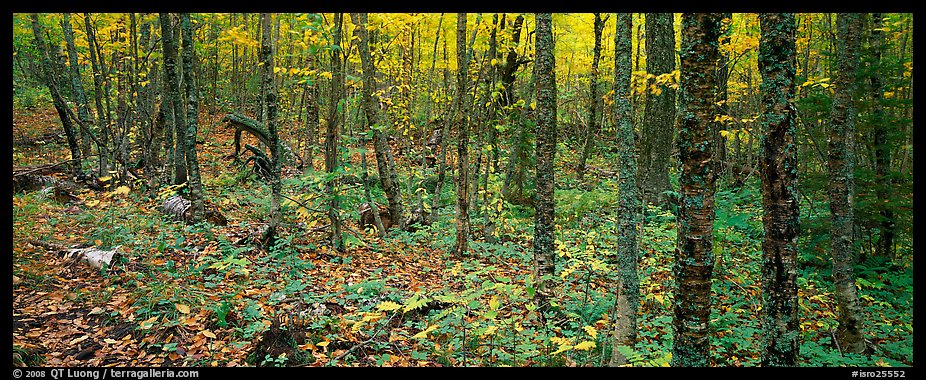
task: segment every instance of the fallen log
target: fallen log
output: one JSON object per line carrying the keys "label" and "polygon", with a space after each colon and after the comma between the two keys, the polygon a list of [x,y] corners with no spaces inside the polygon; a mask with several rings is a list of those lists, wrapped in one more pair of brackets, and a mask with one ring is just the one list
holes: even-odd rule
{"label": "fallen log", "polygon": [[[235,128],[234,143],[235,151],[231,156],[237,160],[241,150],[241,136],[245,131],[254,136],[266,146],[271,146],[270,134],[258,121],[238,113],[230,113],[223,117],[222,121],[226,123],[226,127],[231,127]],[[283,164],[293,164],[301,169],[304,163],[301,157],[291,148],[287,142],[281,140]],[[266,153],[265,156],[270,156]]]}
{"label": "fallen log", "polygon": [[[175,195],[166,199],[163,203],[161,207],[162,212],[172,216],[177,220],[182,221],[188,224],[192,223],[192,212],[191,201],[184,198],[180,195]],[[217,210],[211,207],[206,207],[204,214],[204,219],[214,225],[223,226],[227,226],[227,219]]]}
{"label": "fallen log", "polygon": [[45,175],[62,172],[64,172],[68,169],[62,167],[66,164],[76,161],[75,159],[70,159],[61,162],[48,164],[35,165],[27,166],[13,167],[13,177],[32,174]]}
{"label": "fallen log", "polygon": [[118,249],[122,246],[113,247],[111,250],[103,250],[93,247],[68,247],[58,244],[29,239],[27,242],[35,246],[42,247],[50,251],[56,252],[71,260],[80,261],[84,262],[96,269],[102,269],[105,264],[107,268],[111,267],[114,260],[118,261],[122,256]]}
{"label": "fallen log", "polygon": [[37,191],[49,187],[53,187],[59,185],[60,181],[57,178],[46,175],[36,174],[27,174],[18,176],[14,174],[12,181],[13,192]]}
{"label": "fallen log", "polygon": [[64,142],[64,137],[62,132],[48,132],[41,135],[34,137],[23,137],[19,139],[14,140],[13,143],[14,146],[31,146],[42,145],[52,143],[60,143]]}

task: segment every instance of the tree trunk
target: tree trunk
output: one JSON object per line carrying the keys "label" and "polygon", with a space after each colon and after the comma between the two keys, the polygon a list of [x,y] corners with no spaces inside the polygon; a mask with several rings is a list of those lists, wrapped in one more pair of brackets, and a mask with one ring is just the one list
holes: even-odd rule
{"label": "tree trunk", "polygon": [[162,45],[164,57],[165,81],[165,102],[170,102],[173,115],[173,124],[169,129],[167,133],[174,135],[173,159],[174,172],[173,184],[181,184],[187,181],[186,163],[185,159],[186,153],[186,141],[182,126],[187,125],[180,90],[180,80],[177,68],[177,49],[174,28],[170,15],[166,13],[160,13],[162,33]]}
{"label": "tree trunk", "polygon": [[466,13],[458,13],[457,32],[457,91],[455,99],[455,106],[456,114],[454,118],[458,128],[457,148],[458,158],[457,174],[455,180],[457,197],[456,206],[456,238],[452,253],[456,257],[464,257],[468,250],[468,242],[470,233],[469,206],[468,198],[469,194],[469,123],[467,114],[464,110],[468,98],[467,83],[469,61],[466,44]]}
{"label": "tree trunk", "polygon": [[601,13],[594,13],[594,44],[592,65],[590,83],[589,120],[584,138],[583,149],[578,162],[577,169],[578,182],[582,183],[586,169],[586,163],[592,152],[593,147],[597,143],[598,123],[600,103],[598,89],[599,70],[598,70],[602,47],[601,42],[605,20],[601,18]]}
{"label": "tree trunk", "polygon": [[[668,178],[668,166],[672,151],[673,127],[676,115],[676,91],[669,85],[658,85],[655,93],[647,91],[645,101],[644,118],[642,128],[640,160],[641,183],[647,203],[664,203],[664,192],[671,190]],[[648,75],[658,76],[672,73],[675,69],[675,47],[674,18],[672,13],[646,13],[646,70]]]}
{"label": "tree trunk", "polygon": [[799,202],[797,196],[797,152],[794,140],[796,121],[791,100],[795,95],[796,53],[796,22],[794,13],[764,13],[759,15],[761,30],[761,37],[758,55],[758,65],[762,80],[761,89],[764,106],[762,121],[764,132],[764,160],[761,185],[762,189],[764,237],[763,244],[762,278],[763,290],[762,308],[763,316],[762,363],[763,367],[796,365],[799,350],[800,324],[798,312],[797,258],[800,227],[799,222]]}
{"label": "tree trunk", "polygon": [[272,164],[270,176],[271,190],[270,218],[267,229],[261,239],[269,246],[272,246],[277,235],[280,222],[281,174],[281,156],[282,150],[278,132],[277,119],[277,91],[274,80],[274,59],[271,29],[272,16],[267,13],[260,13],[260,22],[262,31],[261,38],[261,76],[264,92],[263,96],[266,113],[266,118],[264,119],[270,140],[268,146],[271,152]]}
{"label": "tree trunk", "polygon": [[853,246],[854,160],[854,142],[856,110],[852,102],[857,91],[856,85],[861,28],[861,14],[841,13],[837,18],[838,47],[837,52],[837,62],[838,68],[834,84],[835,88],[830,124],[829,163],[829,189],[831,220],[831,231],[833,262],[833,275],[836,292],[839,325],[837,338],[843,352],[862,353],[867,350],[862,331],[863,327],[862,308],[858,297],[853,268],[855,258]]}
{"label": "tree trunk", "polygon": [[193,71],[193,53],[194,49],[190,13],[181,13],[182,41],[182,60],[187,103],[186,114],[185,137],[187,150],[185,156],[186,168],[189,178],[190,199],[192,203],[192,219],[194,223],[201,221],[204,215],[203,192],[196,150],[196,142],[199,106],[197,86]]}
{"label": "tree trunk", "polygon": [[674,337],[672,364],[678,367],[702,367],[710,365],[709,344],[711,300],[710,294],[714,257],[712,249],[715,181],[712,159],[714,138],[713,125],[717,112],[715,103],[716,73],[721,16],[715,13],[686,14],[682,16],[681,73],[679,86],[681,111],[677,126],[678,132],[677,146],[681,162],[677,240],[675,255],[674,276],[676,283],[673,327]]}
{"label": "tree trunk", "polygon": [[613,119],[616,126],[618,159],[621,164],[618,168],[618,226],[622,233],[618,236],[617,247],[617,266],[620,278],[617,291],[616,308],[617,314],[615,321],[611,366],[627,364],[627,359],[615,347],[624,346],[633,349],[635,345],[637,329],[637,318],[639,306],[638,249],[639,240],[638,236],[640,205],[639,189],[636,178],[637,172],[637,162],[631,97],[632,49],[632,17],[630,13],[616,14],[615,45],[614,109]]}
{"label": "tree trunk", "polygon": [[376,90],[375,73],[375,68],[369,47],[369,33],[367,29],[367,13],[351,14],[353,21],[357,26],[354,30],[354,34],[359,38],[358,45],[362,65],[363,95],[363,108],[368,125],[373,131],[373,142],[379,178],[389,204],[390,214],[400,229],[404,228],[404,209],[398,184],[396,171],[390,146],[382,125],[377,125],[378,118],[376,110],[378,101],[372,96]]}
{"label": "tree trunk", "polygon": [[536,14],[536,59],[534,71],[537,106],[536,152],[537,156],[536,175],[537,194],[536,199],[536,212],[534,228],[534,287],[541,300],[541,305],[546,305],[550,290],[549,277],[554,276],[555,264],[554,233],[555,229],[554,206],[554,189],[555,185],[554,164],[556,144],[557,115],[554,46],[552,27],[552,15],[548,13]]}
{"label": "tree trunk", "polygon": [[[341,42],[343,13],[336,13],[334,17],[334,31],[333,40],[336,46],[331,52],[331,70],[332,74],[327,122],[325,146],[325,162],[326,172],[333,176],[338,166],[338,148],[340,136],[339,126],[341,113],[338,109],[341,105],[341,101],[343,97],[341,61],[341,51],[340,46]],[[327,190],[329,198],[328,214],[331,224],[331,241],[336,250],[343,252],[345,248],[341,234],[341,222],[339,214],[339,197],[336,179],[330,179],[327,183]]]}
{"label": "tree trunk", "polygon": [[[89,111],[86,95],[81,78],[80,69],[77,57],[77,52],[74,41],[74,36],[69,13],[63,13],[62,26],[67,49],[72,87],[77,105],[79,123],[85,126],[90,126],[92,123],[92,118]],[[92,155],[89,132],[86,128],[81,128],[80,136],[81,156],[87,156]]]}
{"label": "tree trunk", "polygon": [[888,201],[893,198],[891,183],[889,177],[891,158],[891,151],[887,137],[888,133],[882,103],[883,91],[880,72],[882,72],[881,59],[885,46],[882,28],[883,15],[879,13],[872,13],[870,44],[872,51],[872,68],[870,72],[869,81],[872,103],[874,108],[872,114],[874,129],[875,167],[877,200],[879,200],[881,221],[880,226],[880,235],[876,251],[876,255],[884,257],[894,258],[893,244],[896,226],[892,207]]}
{"label": "tree trunk", "polygon": [[39,14],[31,13],[32,27],[35,38],[35,43],[38,50],[42,57],[43,79],[51,94],[53,102],[66,135],[68,144],[73,162],[71,174],[76,177],[81,171],[82,158],[77,134],[68,113],[67,104],[61,94],[57,76],[52,63],[46,42],[44,38],[44,29],[37,15]]}

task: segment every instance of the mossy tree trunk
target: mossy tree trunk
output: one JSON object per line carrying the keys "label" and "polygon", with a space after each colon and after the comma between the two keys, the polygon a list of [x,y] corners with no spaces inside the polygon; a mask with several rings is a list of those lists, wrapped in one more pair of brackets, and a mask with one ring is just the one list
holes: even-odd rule
{"label": "mossy tree trunk", "polygon": [[165,86],[164,103],[170,102],[173,117],[167,119],[173,122],[168,133],[174,135],[173,141],[175,145],[172,149],[173,153],[173,184],[181,184],[187,182],[187,176],[185,158],[186,148],[182,125],[186,126],[186,117],[182,103],[182,98],[180,94],[180,80],[177,65],[177,48],[174,29],[170,15],[166,13],[161,13],[160,18],[162,33],[162,44],[164,60],[165,80]]}
{"label": "mossy tree trunk", "polygon": [[38,14],[31,14],[32,28],[34,35],[35,43],[42,60],[42,76],[51,94],[53,104],[57,112],[65,133],[73,162],[71,169],[71,175],[76,176],[80,171],[82,158],[77,131],[74,129],[73,122],[68,113],[69,110],[66,102],[60,92],[59,80],[58,75],[55,71],[44,35],[44,28],[39,19]]}
{"label": "mossy tree trunk", "polygon": [[853,266],[855,258],[853,234],[854,202],[854,142],[856,111],[853,101],[857,91],[857,76],[862,18],[862,14],[850,13],[842,13],[837,16],[837,37],[839,41],[837,48],[837,70],[834,84],[835,88],[830,123],[828,162],[830,179],[829,186],[831,232],[833,263],[833,275],[837,304],[837,311],[839,324],[837,338],[843,352],[863,353],[866,349],[862,331],[863,327],[862,308],[858,297]]}
{"label": "mossy tree trunk", "polygon": [[[334,17],[334,31],[333,35],[334,47],[331,51],[331,65],[330,69],[332,73],[329,97],[329,108],[328,112],[325,145],[325,169],[329,175],[334,176],[338,166],[338,161],[340,133],[340,118],[342,114],[339,110],[343,96],[343,73],[341,67],[341,49],[343,13],[336,13]],[[331,224],[331,242],[336,250],[343,252],[345,248],[342,236],[341,222],[339,212],[339,199],[338,182],[335,177],[327,181],[328,203],[328,214]]]}
{"label": "mossy tree trunk", "polygon": [[182,54],[184,82],[187,101],[185,134],[186,146],[187,150],[185,156],[189,183],[190,197],[192,204],[192,219],[194,223],[202,220],[204,216],[203,193],[196,149],[196,143],[199,107],[197,86],[193,68],[193,53],[194,47],[190,13],[181,13],[182,42]]}
{"label": "mossy tree trunk", "polygon": [[557,115],[554,46],[552,27],[552,15],[548,13],[536,14],[536,39],[535,44],[536,60],[534,68],[535,88],[537,103],[536,152],[537,156],[536,173],[536,183],[537,189],[533,247],[534,251],[534,280],[535,296],[540,296],[542,305],[546,305],[550,286],[548,277],[553,277],[555,270],[554,234],[555,230],[554,199],[555,178],[554,173],[554,163],[556,148]]}
{"label": "mossy tree trunk", "polygon": [[639,304],[638,251],[639,240],[638,235],[641,202],[637,180],[637,157],[635,149],[635,138],[631,98],[632,48],[632,13],[621,13],[616,15],[615,36],[615,62],[613,119],[616,126],[618,159],[620,163],[618,170],[618,224],[620,232],[617,243],[617,266],[619,274],[619,283],[617,288],[616,311],[612,355],[609,365],[614,366],[626,364],[628,360],[615,347],[620,346],[635,348]]}
{"label": "mossy tree trunk", "polygon": [[457,76],[456,111],[455,122],[458,128],[457,148],[458,158],[457,174],[455,180],[457,197],[456,206],[456,237],[453,249],[453,255],[457,257],[464,257],[468,249],[468,243],[470,232],[469,207],[469,126],[468,115],[464,110],[467,104],[468,86],[467,82],[469,61],[466,43],[466,13],[459,13],[457,25]]}
{"label": "mossy tree trunk", "polygon": [[377,109],[377,102],[373,95],[376,90],[375,68],[369,45],[368,16],[365,12],[351,15],[356,26],[354,33],[358,38],[358,46],[362,65],[363,95],[363,110],[366,117],[367,123],[372,130],[374,148],[379,178],[389,205],[390,214],[400,229],[404,228],[404,210],[392,152],[383,125],[378,125]]}
{"label": "mossy tree trunk", "polygon": [[718,40],[722,16],[715,13],[686,14],[682,15],[681,60],[679,89],[680,93],[677,146],[681,163],[677,232],[677,244],[673,271],[676,284],[675,291],[673,328],[674,334],[672,365],[679,367],[703,367],[710,365],[709,342],[710,334],[711,286],[714,264],[713,235],[715,178],[713,169],[714,119],[717,113],[715,101],[717,59],[719,55]]}
{"label": "mossy tree trunk", "polygon": [[797,148],[795,141],[796,120],[791,99],[795,97],[796,53],[796,19],[793,13],[764,13],[759,15],[761,34],[758,56],[758,66],[762,79],[761,90],[764,107],[762,118],[763,130],[764,163],[761,167],[761,182],[764,231],[762,269],[762,332],[762,366],[795,366],[799,350],[800,324],[798,312],[797,258],[800,227],[797,191]]}
{"label": "mossy tree trunk", "polygon": [[[641,184],[647,202],[663,203],[663,192],[670,190],[668,167],[672,151],[673,128],[676,116],[676,90],[665,81],[660,85],[655,84],[655,79],[651,78],[647,81],[656,86],[656,92],[647,91],[645,100],[644,119],[641,128],[640,156]],[[671,74],[675,69],[675,46],[674,17],[672,13],[646,13],[645,18],[645,37],[646,69],[647,75],[657,76]]]}

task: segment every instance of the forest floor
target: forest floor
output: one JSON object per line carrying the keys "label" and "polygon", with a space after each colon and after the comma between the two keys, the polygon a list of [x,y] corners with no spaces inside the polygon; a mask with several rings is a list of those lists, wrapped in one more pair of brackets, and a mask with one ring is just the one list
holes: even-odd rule
{"label": "forest floor", "polygon": [[[342,211],[349,229],[345,254],[331,250],[325,241],[327,221],[321,213],[287,206],[281,238],[276,246],[262,249],[247,240],[269,215],[270,188],[224,157],[232,152],[232,132],[220,124],[221,115],[202,114],[199,158],[206,197],[229,221],[227,226],[175,222],[159,210],[164,194],[142,182],[130,184],[130,192],[81,190],[77,202],[61,204],[32,192],[13,194],[13,328],[14,362],[44,366],[548,366],[606,366],[612,348],[609,335],[615,281],[610,264],[617,233],[615,182],[602,177],[591,190],[557,189],[557,285],[551,314],[541,314],[530,298],[532,211],[507,204],[495,209],[497,243],[485,242],[483,230],[486,218],[476,211],[470,255],[459,260],[448,253],[453,243],[453,206],[440,208],[437,222],[414,233],[392,231],[385,240],[357,228],[356,206],[363,200],[359,188],[346,188]],[[871,259],[856,267],[870,353],[866,355],[843,354],[833,340],[836,307],[829,272],[824,250],[807,250],[800,275],[801,366],[913,366],[913,269]],[[760,311],[761,209],[757,190],[719,191],[717,232],[712,321],[712,364],[718,366],[758,366],[761,340]],[[636,366],[666,366],[671,357],[672,256],[676,225],[671,211],[652,209],[643,227],[640,264],[640,311],[637,349],[620,348]],[[97,270],[32,244],[28,240],[119,249],[123,258],[111,268]],[[40,135],[61,128],[53,110],[14,110],[14,137]],[[68,158],[65,142],[13,148],[14,166],[59,162]],[[308,175],[284,180],[284,194],[317,193],[318,185]],[[453,186],[445,184],[444,205],[452,205]],[[321,207],[321,198],[302,199]],[[570,176],[564,163],[558,172]],[[605,159],[594,162],[607,168]]]}

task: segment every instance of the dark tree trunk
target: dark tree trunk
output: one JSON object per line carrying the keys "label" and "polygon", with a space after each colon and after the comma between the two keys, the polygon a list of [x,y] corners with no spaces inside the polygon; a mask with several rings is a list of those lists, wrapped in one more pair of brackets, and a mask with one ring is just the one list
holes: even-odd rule
{"label": "dark tree trunk", "polygon": [[388,142],[388,137],[381,126],[376,126],[378,119],[376,109],[378,103],[373,94],[376,90],[375,73],[375,68],[369,47],[369,33],[367,28],[367,13],[352,14],[353,22],[358,25],[354,32],[358,39],[359,52],[362,64],[363,96],[363,108],[368,125],[373,129],[373,142],[380,182],[386,195],[389,206],[390,214],[400,229],[404,228],[404,210],[391,148]]}
{"label": "dark tree trunk", "polygon": [[[668,166],[672,151],[673,127],[676,116],[676,91],[669,85],[656,86],[658,93],[647,92],[645,100],[644,118],[642,127],[640,161],[641,183],[647,203],[664,203],[663,192],[671,190],[668,178]],[[672,13],[647,13],[645,33],[646,70],[648,75],[658,76],[672,73],[675,69],[675,47],[674,18]]]}
{"label": "dark tree trunk", "polygon": [[174,135],[173,160],[174,169],[173,184],[181,184],[187,182],[186,161],[186,141],[184,137],[183,128],[186,124],[186,117],[182,103],[182,97],[180,91],[180,80],[177,68],[177,48],[174,29],[170,15],[166,13],[161,13],[160,17],[162,32],[162,45],[164,58],[165,80],[165,90],[164,102],[170,102],[173,115],[173,124],[166,133]]}
{"label": "dark tree trunk", "polygon": [[548,13],[536,14],[536,59],[534,71],[537,106],[536,152],[537,156],[536,175],[537,190],[533,248],[534,252],[534,277],[536,293],[540,297],[542,305],[546,305],[551,287],[547,278],[554,275],[555,265],[554,233],[555,229],[554,206],[554,189],[555,185],[554,164],[556,150],[557,116],[554,46],[552,27],[552,15]]}
{"label": "dark tree trunk", "polygon": [[602,19],[600,13],[594,13],[594,40],[593,57],[590,82],[589,121],[585,134],[583,144],[583,149],[576,168],[579,183],[583,182],[586,169],[586,163],[592,152],[593,148],[597,142],[598,124],[600,103],[599,98],[598,84],[599,74],[599,63],[601,56],[602,45],[601,42],[605,19]]}
{"label": "dark tree trunk", "polygon": [[468,198],[469,194],[469,121],[464,107],[468,104],[467,100],[468,94],[468,86],[467,82],[469,62],[466,45],[466,13],[459,13],[457,25],[457,88],[455,109],[456,113],[454,118],[458,128],[457,150],[458,156],[458,168],[455,180],[457,197],[456,206],[456,238],[452,253],[456,257],[464,257],[468,250],[468,242],[470,233],[469,206]]}
{"label": "dark tree trunk", "polygon": [[762,79],[761,90],[764,106],[764,112],[761,119],[764,131],[764,163],[762,167],[762,190],[764,237],[763,243],[762,278],[763,291],[762,308],[763,316],[762,363],[763,367],[796,365],[799,350],[800,322],[798,312],[797,257],[800,226],[797,192],[797,152],[794,140],[796,121],[791,100],[795,95],[796,53],[796,21],[793,13],[764,13],[759,15],[761,35],[758,57],[758,65]]}
{"label": "dark tree trunk", "polygon": [[829,163],[829,189],[831,220],[831,231],[833,262],[833,272],[839,324],[837,339],[843,352],[862,353],[867,350],[863,335],[863,320],[861,304],[858,297],[853,268],[855,257],[853,245],[854,159],[854,142],[856,111],[853,100],[857,92],[857,75],[862,18],[862,14],[850,13],[840,13],[837,18],[837,31],[838,37],[837,62],[838,68],[834,84],[835,88],[830,124]]}
{"label": "dark tree trunk", "polygon": [[715,103],[716,77],[716,65],[719,54],[717,41],[720,33],[721,15],[714,13],[686,14],[682,15],[681,72],[679,87],[681,111],[677,126],[678,132],[677,146],[681,163],[678,215],[677,247],[675,253],[674,277],[676,282],[673,329],[674,333],[672,364],[677,367],[704,367],[710,364],[709,346],[711,299],[710,295],[714,256],[712,251],[715,180],[712,161],[714,140],[713,125],[717,112]]}
{"label": "dark tree trunk", "polygon": [[62,26],[67,49],[72,88],[78,108],[78,119],[80,124],[85,127],[80,129],[80,138],[81,156],[89,156],[92,154],[91,147],[91,139],[88,128],[92,123],[92,118],[89,111],[87,98],[81,78],[80,69],[77,57],[77,52],[74,41],[74,36],[69,13],[63,13]]}
{"label": "dark tree trunk", "polygon": [[91,24],[89,13],[84,13],[85,26],[89,48],[93,80],[94,84],[94,97],[96,112],[96,119],[99,125],[99,139],[98,143],[99,161],[99,173],[101,174],[109,168],[108,159],[109,153],[109,135],[110,121],[108,108],[104,108],[103,99],[108,97],[104,92],[103,70],[101,69],[100,59],[97,58],[96,39],[94,29]]}
{"label": "dark tree trunk", "polygon": [[893,259],[894,253],[893,244],[896,226],[893,209],[889,202],[893,197],[891,182],[888,175],[890,171],[891,155],[891,149],[888,143],[888,129],[885,123],[884,113],[882,103],[883,91],[880,72],[882,72],[881,59],[885,46],[882,28],[883,15],[879,13],[872,13],[870,41],[873,68],[870,71],[869,82],[873,108],[872,115],[874,130],[874,139],[876,187],[877,199],[879,200],[881,221],[880,226],[880,236],[876,249],[876,255]]}
{"label": "dark tree trunk", "polygon": [[31,14],[32,28],[34,34],[36,46],[42,58],[42,62],[43,78],[47,87],[50,91],[54,106],[57,112],[65,133],[73,162],[71,169],[71,174],[76,177],[81,172],[82,157],[78,140],[78,136],[68,112],[67,104],[60,92],[58,75],[55,71],[44,36],[44,29],[36,13]]}
{"label": "dark tree trunk", "polygon": [[639,302],[639,279],[637,275],[639,242],[638,234],[641,202],[637,180],[637,163],[631,94],[632,52],[632,17],[630,13],[621,13],[616,15],[615,38],[615,62],[613,119],[616,126],[618,159],[620,163],[618,170],[618,224],[620,232],[617,243],[617,265],[620,281],[617,288],[616,311],[612,355],[610,366],[625,365],[628,361],[615,347],[619,346],[635,348]]}
{"label": "dark tree trunk", "polygon": [[199,107],[197,86],[193,71],[193,54],[194,46],[190,15],[189,13],[181,13],[182,41],[182,55],[185,89],[187,99],[185,137],[187,150],[185,155],[187,171],[189,178],[190,200],[192,204],[192,219],[194,223],[202,220],[204,215],[203,192],[196,150],[196,142]]}
{"label": "dark tree trunk", "polygon": [[[336,13],[334,17],[334,31],[333,40],[336,46],[331,52],[331,70],[332,74],[327,122],[325,145],[325,164],[326,172],[333,176],[338,166],[338,148],[340,136],[339,126],[341,113],[338,109],[343,96],[341,60],[341,42],[343,13]],[[330,179],[327,183],[327,190],[329,198],[328,213],[331,224],[331,242],[336,250],[343,252],[345,248],[341,233],[341,222],[339,214],[339,197],[336,179]]]}

